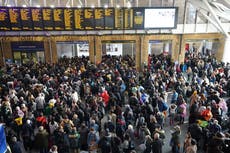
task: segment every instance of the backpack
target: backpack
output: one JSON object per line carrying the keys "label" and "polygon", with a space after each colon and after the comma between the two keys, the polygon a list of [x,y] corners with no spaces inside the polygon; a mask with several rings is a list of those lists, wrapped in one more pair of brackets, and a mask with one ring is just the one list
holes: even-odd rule
{"label": "backpack", "polygon": [[65,122],[64,124],[64,128],[63,126],[65,132],[68,133],[71,131],[71,124],[69,122]]}
{"label": "backpack", "polygon": [[178,115],[179,114],[182,114],[184,112],[184,108],[179,106],[177,110]]}
{"label": "backpack", "polygon": [[163,109],[161,110],[166,111],[168,108],[168,106],[166,102],[162,102],[163,104]]}
{"label": "backpack", "polygon": [[72,138],[69,138],[70,146],[72,148],[78,148],[80,143],[80,139],[79,141],[80,135],[77,133],[72,133],[76,136]]}

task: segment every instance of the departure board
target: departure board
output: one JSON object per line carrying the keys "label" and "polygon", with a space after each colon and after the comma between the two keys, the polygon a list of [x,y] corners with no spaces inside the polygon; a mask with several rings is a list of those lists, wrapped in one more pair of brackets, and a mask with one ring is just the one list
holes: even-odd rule
{"label": "departure board", "polygon": [[11,26],[10,28],[10,22],[8,9],[6,8],[0,8],[0,30],[4,30],[2,31],[6,30],[4,31],[10,30]]}
{"label": "departure board", "polygon": [[119,29],[117,30],[123,29],[124,15],[123,17],[124,10],[122,9],[115,9],[115,29]]}
{"label": "departure board", "polygon": [[94,10],[95,24],[95,29],[98,30],[103,30],[104,28],[105,23],[104,22],[105,17],[104,13],[104,9],[102,8],[97,8],[95,9]]}
{"label": "departure board", "polygon": [[126,9],[125,7],[124,12],[124,29],[133,29],[133,9]]}
{"label": "departure board", "polygon": [[105,8],[101,7],[93,8],[66,8],[62,7],[52,8],[46,7],[42,8],[28,7],[0,7],[0,31],[10,31],[8,30],[17,31],[51,31],[55,30],[59,31],[90,30],[118,30],[157,29],[175,29],[177,25],[178,11],[178,7],[171,7],[153,8],[149,7],[115,8]]}
{"label": "departure board", "polygon": [[74,12],[74,17],[75,25],[74,23],[75,27],[74,25],[75,30],[84,30],[84,10],[82,9],[75,9]]}
{"label": "departure board", "polygon": [[21,24],[20,13],[20,9],[18,8],[9,8],[9,16],[10,20],[11,30],[16,30],[14,31],[21,30]]}
{"label": "departure board", "polygon": [[21,18],[21,22],[22,30],[33,30],[33,25],[30,9],[28,8],[21,8],[20,11]]}
{"label": "departure board", "polygon": [[144,9],[140,8],[136,8],[134,9],[133,10],[133,28],[136,29],[144,29]]}
{"label": "departure board", "polygon": [[65,29],[64,22],[64,9],[60,8],[55,8],[57,9],[53,9],[53,16],[54,26],[54,30],[64,30]]}
{"label": "departure board", "polygon": [[85,30],[93,30],[94,28],[94,9],[92,8],[85,8],[84,11],[84,24]]}
{"label": "departure board", "polygon": [[42,14],[42,10],[39,8],[32,8],[31,11],[32,18],[33,24],[33,29],[36,30],[40,31],[43,30],[43,25]]}
{"label": "departure board", "polygon": [[104,18],[105,22],[104,20],[105,25],[104,26],[105,30],[110,30],[114,29],[114,9],[112,8],[108,8],[104,9],[105,13],[104,11],[105,20]]}
{"label": "departure board", "polygon": [[49,8],[43,8],[42,10],[43,20],[43,24],[44,30],[53,30],[53,23],[54,25],[53,20],[53,9]]}
{"label": "departure board", "polygon": [[73,9],[64,9],[64,24],[65,30],[73,30],[74,24],[74,13]]}

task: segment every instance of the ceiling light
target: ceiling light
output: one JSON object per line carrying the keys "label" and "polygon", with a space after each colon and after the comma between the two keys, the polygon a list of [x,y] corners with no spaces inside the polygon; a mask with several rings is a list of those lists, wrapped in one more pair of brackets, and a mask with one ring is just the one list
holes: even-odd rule
{"label": "ceiling light", "polygon": [[120,5],[116,5],[117,8],[120,8]]}
{"label": "ceiling light", "polygon": [[50,5],[51,9],[52,8],[56,7],[54,5]]}
{"label": "ceiling light", "polygon": [[24,5],[26,4],[22,5],[23,8],[24,6],[24,8],[28,6]]}
{"label": "ceiling light", "polygon": [[66,5],[67,8],[70,8],[70,5]]}
{"label": "ceiling light", "polygon": [[11,7],[11,5],[9,4],[7,4],[7,7]]}
{"label": "ceiling light", "polygon": [[95,8],[94,4],[93,6],[92,4],[91,8]]}
{"label": "ceiling light", "polygon": [[40,8],[40,5],[36,5],[36,7]]}
{"label": "ceiling light", "polygon": [[83,6],[79,5],[76,7],[80,8]]}
{"label": "ceiling light", "polygon": [[104,8],[108,8],[108,5],[104,5]]}

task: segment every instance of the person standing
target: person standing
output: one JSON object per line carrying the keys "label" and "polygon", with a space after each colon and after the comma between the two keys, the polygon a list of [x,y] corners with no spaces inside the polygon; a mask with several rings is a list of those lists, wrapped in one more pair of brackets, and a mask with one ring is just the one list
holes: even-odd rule
{"label": "person standing", "polygon": [[88,133],[88,137],[87,141],[89,153],[96,153],[98,148],[99,137],[98,134],[94,129],[95,128],[90,128],[90,132]]}
{"label": "person standing", "polygon": [[34,139],[34,131],[33,126],[31,120],[28,119],[24,125],[22,127],[22,137],[25,150],[28,151],[31,149],[32,149],[32,147]]}
{"label": "person standing", "polygon": [[191,140],[191,145],[186,148],[185,153],[197,153],[197,149],[196,140],[194,139]]}
{"label": "person standing", "polygon": [[187,132],[184,142],[183,148],[183,152],[185,152],[188,147],[189,145],[190,147],[192,138],[190,132]]}
{"label": "person standing", "polygon": [[79,127],[80,141],[80,149],[86,151],[88,150],[88,146],[87,141],[89,130],[85,124],[86,123],[82,123],[80,129]]}
{"label": "person standing", "polygon": [[12,153],[22,153],[21,147],[20,146],[20,142],[16,140],[18,139],[16,137],[12,137],[12,138],[11,142],[12,140],[11,149]]}
{"label": "person standing", "polygon": [[112,151],[112,147],[111,143],[112,139],[111,135],[108,128],[107,130],[106,128],[105,133],[106,134],[102,137],[101,138],[98,143],[98,147],[101,148],[101,153],[111,153]]}
{"label": "person standing", "polygon": [[180,136],[181,132],[180,125],[179,127],[178,125],[174,127],[174,132],[173,130],[172,136],[170,142],[170,144],[172,148],[172,153],[179,153],[180,151]]}
{"label": "person standing", "polygon": [[69,136],[70,149],[70,153],[79,153],[80,149],[79,151],[80,143],[80,135],[77,130],[76,127],[72,127],[72,129],[69,134],[68,136]]}
{"label": "person standing", "polygon": [[48,151],[48,133],[44,128],[43,126],[40,126],[38,130],[38,132],[35,137],[35,143],[38,150],[39,148],[40,153],[47,153]]}
{"label": "person standing", "polygon": [[176,112],[177,106],[176,104],[172,103],[169,108],[169,114],[170,122],[170,126],[174,125],[174,121]]}
{"label": "person standing", "polygon": [[155,133],[154,136],[152,143],[152,153],[162,153],[163,142],[160,138],[160,137],[159,133]]}
{"label": "person standing", "polygon": [[179,123],[182,124],[183,124],[187,113],[186,110],[186,105],[187,105],[185,101],[183,100],[182,104],[179,105],[178,110],[180,110],[180,112],[178,112],[180,117],[179,119]]}
{"label": "person standing", "polygon": [[152,147],[152,141],[153,143],[151,136],[149,135],[147,135],[145,141],[144,146],[145,144],[145,148],[144,153],[151,153]]}

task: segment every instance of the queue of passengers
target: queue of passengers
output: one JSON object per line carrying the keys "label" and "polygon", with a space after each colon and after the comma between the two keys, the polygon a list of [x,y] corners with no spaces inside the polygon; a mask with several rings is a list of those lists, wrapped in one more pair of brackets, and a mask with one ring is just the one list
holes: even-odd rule
{"label": "queue of passengers", "polygon": [[[0,78],[0,87],[1,103],[0,120],[5,126],[7,141],[13,153],[22,153],[24,149],[28,152],[35,149],[41,153],[78,153],[82,151],[109,153],[128,153],[132,152],[149,153],[162,153],[162,149],[169,139],[172,153],[196,153],[198,149],[204,150],[208,153],[230,152],[226,144],[229,139],[229,118],[228,104],[224,97],[230,97],[230,65],[219,62],[211,55],[202,56],[192,53],[188,53],[183,64],[173,63],[167,55],[149,55],[149,61],[140,72],[136,71],[134,60],[128,56],[120,57],[104,56],[101,62],[96,64],[91,63],[87,57],[62,58],[57,64],[41,63],[31,63],[19,66],[15,64],[7,65],[1,69]],[[180,125],[184,123],[189,115],[189,128],[185,138],[181,138],[181,130]],[[172,126],[170,139],[165,136],[164,126]],[[168,95],[172,91],[172,98],[168,101]],[[180,144],[183,139],[185,144]]]}

